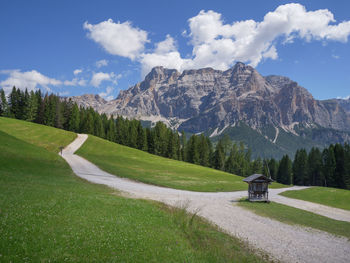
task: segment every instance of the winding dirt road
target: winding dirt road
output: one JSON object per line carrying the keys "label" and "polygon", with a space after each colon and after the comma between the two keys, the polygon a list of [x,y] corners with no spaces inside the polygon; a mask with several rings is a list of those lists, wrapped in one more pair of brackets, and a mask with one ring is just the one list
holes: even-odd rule
{"label": "winding dirt road", "polygon": [[[225,231],[246,241],[252,246],[269,254],[275,259],[285,262],[349,262],[350,256],[350,242],[345,238],[337,237],[322,231],[285,224],[268,218],[259,216],[236,205],[237,200],[247,195],[246,191],[209,193],[185,191],[150,185],[115,176],[103,171],[90,162],[73,153],[84,143],[88,136],[79,134],[76,140],[64,149],[62,157],[67,161],[76,175],[93,183],[106,185],[137,198],[142,198],[156,200],[173,206],[186,207],[189,212],[195,212],[217,225]],[[269,196],[271,200],[310,211],[339,220],[350,221],[350,212],[303,201],[288,198],[278,195],[281,191],[302,189],[306,187],[292,187],[281,189],[270,189]]]}

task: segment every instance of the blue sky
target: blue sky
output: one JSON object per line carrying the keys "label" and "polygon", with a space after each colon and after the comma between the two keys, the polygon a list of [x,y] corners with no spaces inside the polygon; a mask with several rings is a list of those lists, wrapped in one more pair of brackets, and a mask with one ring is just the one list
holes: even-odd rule
{"label": "blue sky", "polygon": [[142,80],[145,74],[156,64],[181,70],[192,68],[211,67],[224,70],[238,61],[253,65],[263,75],[286,75],[306,88],[318,99],[350,96],[350,1],[263,1],[259,0],[237,1],[131,1],[31,1],[1,0],[0,5],[0,86],[6,90],[15,85],[20,88],[41,89],[68,96],[90,93],[99,94],[109,99],[115,98],[121,90],[126,89]]}

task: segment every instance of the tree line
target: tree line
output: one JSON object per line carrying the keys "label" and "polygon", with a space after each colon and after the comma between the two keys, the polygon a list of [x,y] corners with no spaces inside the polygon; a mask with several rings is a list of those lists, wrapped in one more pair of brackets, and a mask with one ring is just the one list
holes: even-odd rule
{"label": "tree line", "polygon": [[208,137],[202,134],[198,135],[192,135],[187,139],[184,131],[180,134],[175,130],[170,129],[163,122],[157,122],[154,127],[143,127],[139,120],[130,120],[120,116],[116,117],[98,113],[92,108],[80,107],[69,99],[63,99],[53,94],[42,94],[40,90],[34,91],[22,91],[14,87],[7,97],[1,88],[0,93],[0,116],[14,118],[63,129],[74,132],[91,134],[111,141],[157,155],[209,167],[245,177],[255,173],[262,173],[272,177],[275,181],[285,184],[326,186],[350,189],[350,148],[348,144],[342,145],[338,144],[329,146],[321,152],[318,148],[312,148],[308,154],[305,149],[301,149],[296,152],[293,162],[286,154],[281,160],[256,158],[255,160],[251,160],[251,150],[246,148],[242,142],[238,144],[232,143],[228,136],[223,136],[214,146]]}
{"label": "tree line", "polygon": [[114,142],[168,158],[184,161],[236,174],[243,176],[247,176],[254,172],[258,172],[262,163],[260,159],[251,161],[251,149],[245,149],[243,142],[238,145],[231,143],[228,137],[222,138],[214,147],[210,139],[202,134],[198,135],[192,135],[187,139],[184,131],[180,135],[177,131],[169,129],[163,122],[157,122],[153,128],[144,128],[139,120],[129,120],[120,116],[115,117],[104,114],[100,114],[90,107],[89,108],[79,107],[76,103],[53,94],[47,94],[43,95],[40,90],[34,91],[22,91],[13,87],[11,93],[6,97],[4,91],[0,89],[0,116],[2,116],[24,120],[79,133],[85,133],[94,135],[108,140]]}
{"label": "tree line", "polygon": [[296,151],[293,162],[286,154],[279,162],[273,159],[268,160],[268,165],[270,172],[272,178],[278,182],[285,184],[303,185],[310,186],[320,186],[350,189],[350,146],[346,142],[344,145],[338,144],[332,144],[322,150],[315,147],[308,152],[304,149],[300,149]]}

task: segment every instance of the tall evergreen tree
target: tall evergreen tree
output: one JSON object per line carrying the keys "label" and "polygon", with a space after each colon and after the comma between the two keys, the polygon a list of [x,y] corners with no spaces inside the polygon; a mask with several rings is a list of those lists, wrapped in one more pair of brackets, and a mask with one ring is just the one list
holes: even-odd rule
{"label": "tall evergreen tree", "polygon": [[79,109],[76,103],[74,103],[71,113],[69,122],[68,127],[69,130],[75,132],[79,132],[80,126],[80,114]]}
{"label": "tall evergreen tree", "polygon": [[331,145],[329,147],[324,149],[322,153],[322,170],[324,181],[323,185],[326,186],[332,187],[336,187],[335,178],[336,162],[334,152],[334,147],[335,146]]}
{"label": "tall evergreen tree", "polygon": [[3,116],[8,117],[9,115],[9,111],[7,99],[5,93],[3,89],[0,89],[0,98],[1,112],[0,116]]}
{"label": "tall evergreen tree", "polygon": [[37,99],[35,94],[34,91],[31,91],[29,97],[27,107],[25,120],[33,122],[36,119],[37,115],[38,108]]}
{"label": "tall evergreen tree", "polygon": [[181,134],[181,152],[182,160],[185,161],[187,160],[186,153],[186,136],[184,131],[182,131]]}
{"label": "tall evergreen tree", "polygon": [[278,166],[278,162],[273,158],[271,158],[268,162],[268,164],[270,175],[273,180],[277,180]]}
{"label": "tall evergreen tree", "polygon": [[293,184],[296,185],[304,185],[305,179],[307,179],[308,175],[308,157],[307,153],[305,149],[299,149],[301,150],[297,150],[295,155],[292,169],[293,171]]}
{"label": "tall evergreen tree", "polygon": [[199,145],[199,143],[198,136],[194,135],[192,135],[187,143],[187,148],[186,146],[187,154],[186,152],[187,160],[188,162],[196,164],[200,164]]}
{"label": "tall evergreen tree", "polygon": [[198,149],[199,153],[200,165],[205,166],[209,166],[210,157],[209,146],[207,142],[206,138],[202,133],[199,137],[199,144]]}
{"label": "tall evergreen tree", "polygon": [[335,183],[336,187],[341,188],[346,188],[345,181],[344,183],[345,171],[345,156],[344,149],[342,145],[337,143],[334,148],[334,151],[336,163],[336,167],[334,175]]}
{"label": "tall evergreen tree", "polygon": [[345,186],[346,189],[350,189],[350,145],[346,143],[344,146],[345,167],[344,180],[343,178]]}
{"label": "tall evergreen tree", "polygon": [[313,147],[310,151],[309,155],[308,156],[308,179],[305,183],[313,185],[322,185],[323,180],[321,171],[322,169],[322,158],[320,150],[317,148]]}
{"label": "tall evergreen tree", "polygon": [[277,176],[277,181],[283,184],[285,184],[290,185],[292,182],[292,163],[288,155],[284,155],[281,160],[279,166]]}
{"label": "tall evergreen tree", "polygon": [[262,161],[260,157],[258,157],[258,158],[254,160],[251,164],[251,173],[256,174],[261,174],[263,171],[263,165]]}
{"label": "tall evergreen tree", "polygon": [[213,168],[220,170],[224,170],[225,160],[225,152],[224,147],[221,140],[220,139],[215,148],[215,150],[213,156],[213,162],[212,164]]}

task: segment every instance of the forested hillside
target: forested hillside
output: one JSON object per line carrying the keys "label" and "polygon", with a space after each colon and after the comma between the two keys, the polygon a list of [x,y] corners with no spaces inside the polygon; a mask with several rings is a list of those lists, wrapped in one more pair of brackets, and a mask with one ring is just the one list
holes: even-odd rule
{"label": "forested hillside", "polygon": [[92,108],[79,107],[70,100],[63,99],[53,94],[43,96],[40,90],[34,92],[22,91],[14,87],[11,93],[6,97],[4,91],[0,89],[0,116],[20,119],[80,133],[90,134],[124,145],[164,157],[188,162],[225,171],[242,176],[247,176],[254,173],[262,173],[272,177],[276,181],[285,184],[308,185],[327,186],[350,189],[350,146],[346,144],[339,144],[331,145],[321,152],[318,148],[312,148],[308,153],[305,149],[301,149],[296,152],[293,162],[287,154],[280,161],[273,159],[251,158],[251,150],[242,142],[238,144],[232,143],[228,136],[224,136],[213,145],[209,137],[202,134],[187,138],[184,132],[180,134],[176,131],[169,128],[159,121],[154,127],[143,127],[139,120],[129,120],[119,116],[108,116],[97,112]]}

